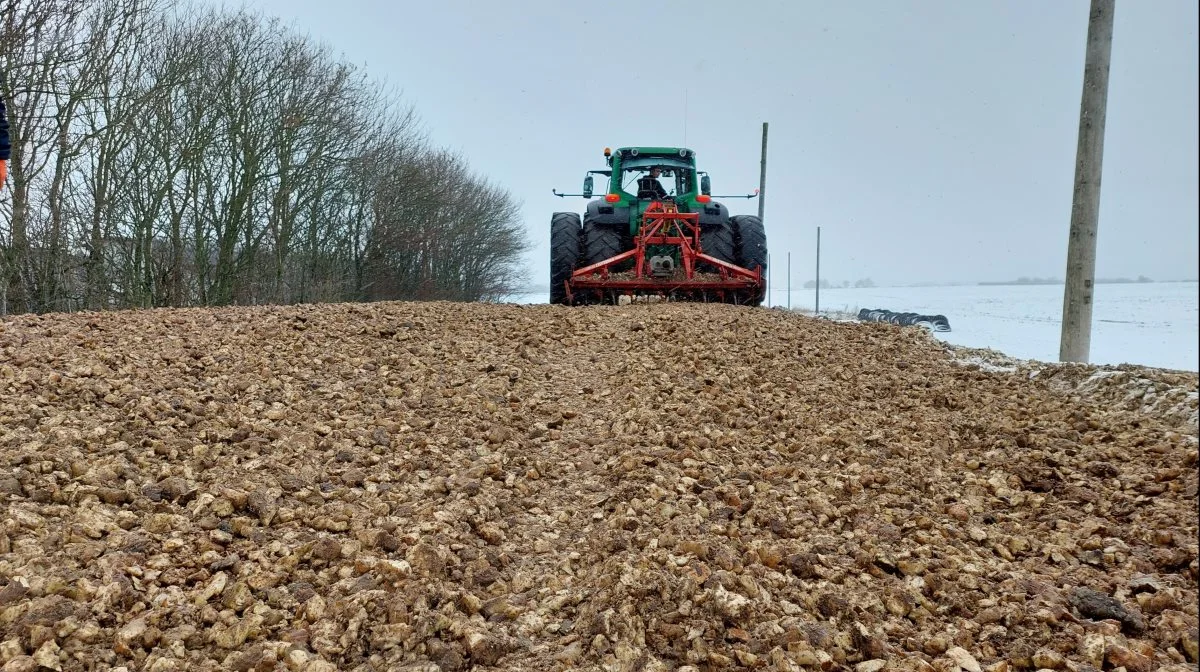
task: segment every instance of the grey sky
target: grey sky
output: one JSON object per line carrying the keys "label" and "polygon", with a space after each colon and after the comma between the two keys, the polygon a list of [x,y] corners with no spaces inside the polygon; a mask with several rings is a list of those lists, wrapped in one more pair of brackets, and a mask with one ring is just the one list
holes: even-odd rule
{"label": "grey sky", "polygon": [[[550,189],[578,193],[585,170],[602,167],[604,146],[683,144],[692,147],[718,194],[750,193],[758,184],[761,123],[770,122],[765,218],[776,286],[782,286],[785,255],[791,251],[794,284],[812,277],[815,227],[822,226],[822,276],[837,280],[871,277],[878,283],[952,282],[1064,275],[1088,10],[1087,0],[755,2],[660,0],[581,3],[562,0],[397,2],[389,0],[246,0],[246,7],[280,17],[397,88],[414,105],[434,141],[462,152],[474,168],[510,190],[522,204],[535,247],[530,254],[531,282],[547,283],[549,218],[554,210],[583,210],[584,199],[556,199]],[[1102,277],[1148,275],[1156,279],[1196,278],[1198,273],[1198,14],[1195,0],[1125,0],[1117,3],[1106,139],[1097,274]],[[756,213],[756,200],[726,201],[734,213]]]}

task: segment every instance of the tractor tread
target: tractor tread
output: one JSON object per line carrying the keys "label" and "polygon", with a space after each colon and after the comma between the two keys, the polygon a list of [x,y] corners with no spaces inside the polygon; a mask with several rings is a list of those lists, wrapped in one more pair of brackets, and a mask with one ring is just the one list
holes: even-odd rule
{"label": "tractor tread", "polygon": [[553,213],[551,225],[550,256],[550,303],[555,304],[567,303],[564,283],[578,266],[581,254],[581,230],[580,215],[570,212]]}
{"label": "tractor tread", "polygon": [[620,254],[625,251],[624,237],[622,231],[609,225],[601,224],[585,217],[583,223],[583,232],[585,265],[591,265]]}
{"label": "tractor tread", "polygon": [[700,243],[702,252],[706,255],[731,264],[736,264],[734,228],[727,222],[702,228],[700,235]]}
{"label": "tractor tread", "polygon": [[[730,218],[735,234],[735,253],[738,265],[751,270],[761,265],[764,278],[767,272],[768,250],[765,229],[762,221],[759,217],[752,215],[738,215]],[[754,302],[756,306],[762,300]]]}

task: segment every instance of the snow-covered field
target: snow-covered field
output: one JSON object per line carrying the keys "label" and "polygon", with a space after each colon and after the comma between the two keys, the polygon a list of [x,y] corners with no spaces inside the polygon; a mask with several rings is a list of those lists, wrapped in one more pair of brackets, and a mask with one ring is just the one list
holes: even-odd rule
{"label": "snow-covered field", "polygon": [[[959,345],[997,350],[1014,358],[1057,361],[1060,335],[1063,292],[1061,285],[1034,286],[982,286],[904,287],[861,289],[824,289],[820,298],[822,311],[857,312],[862,308],[946,315],[953,331],[936,335],[940,340]],[[1092,364],[1133,364],[1193,371],[1200,369],[1200,283],[1100,284],[1096,288],[1091,347]],[[791,309],[810,311],[814,308],[814,290],[791,290]],[[545,303],[549,297],[541,293],[517,296],[511,300],[522,303]],[[771,306],[787,306],[787,291],[772,289]]]}

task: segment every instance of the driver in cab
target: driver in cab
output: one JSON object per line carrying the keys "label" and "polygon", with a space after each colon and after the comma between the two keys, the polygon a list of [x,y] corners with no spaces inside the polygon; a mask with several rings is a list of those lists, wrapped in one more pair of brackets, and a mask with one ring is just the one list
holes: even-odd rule
{"label": "driver in cab", "polygon": [[659,200],[664,199],[668,194],[658,179],[661,173],[660,168],[656,166],[651,168],[649,174],[643,177],[638,180],[638,192],[637,197],[640,199],[652,199]]}

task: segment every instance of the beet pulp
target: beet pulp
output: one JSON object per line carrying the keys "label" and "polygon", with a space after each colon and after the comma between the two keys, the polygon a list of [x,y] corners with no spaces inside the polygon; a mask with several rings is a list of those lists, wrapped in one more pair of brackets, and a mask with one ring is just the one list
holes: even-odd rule
{"label": "beet pulp", "polygon": [[377,304],[168,310],[17,317],[0,322],[0,659],[3,670],[678,670],[1194,670],[1197,658],[1197,505],[1196,374],[993,361],[948,349],[919,329],[822,321],[777,310],[720,305],[672,304],[589,307],[381,303]]}

